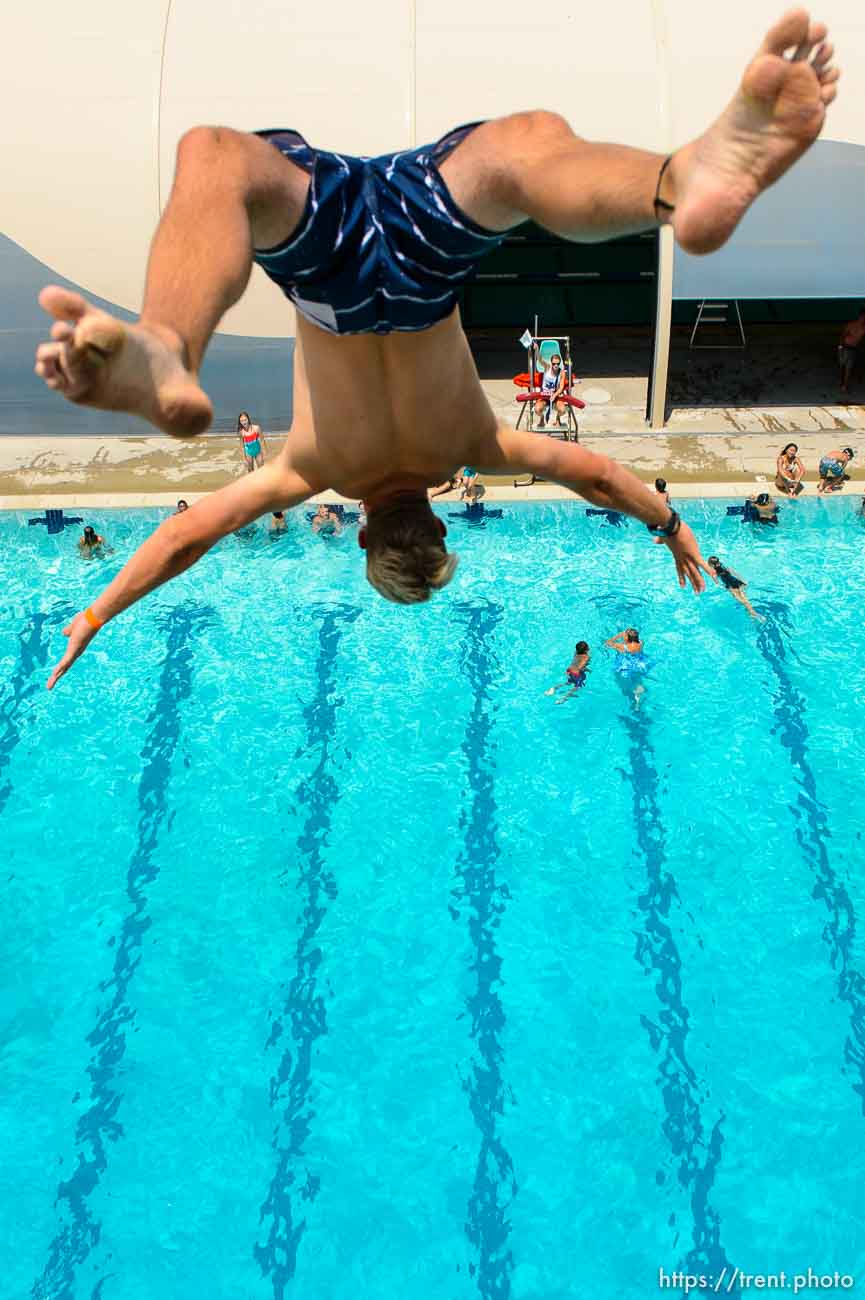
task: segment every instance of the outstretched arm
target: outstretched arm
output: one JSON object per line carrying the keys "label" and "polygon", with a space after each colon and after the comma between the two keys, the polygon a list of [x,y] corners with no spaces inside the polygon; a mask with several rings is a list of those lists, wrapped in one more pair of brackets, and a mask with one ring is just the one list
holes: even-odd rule
{"label": "outstretched arm", "polygon": [[181,514],[167,518],[138,549],[121,571],[91,605],[89,611],[97,627],[82,613],[78,613],[64,630],[68,643],[64,654],[48,679],[47,688],[51,690],[86,648],[101,626],[161,585],[190,567],[220,539],[265,513],[299,504],[314,490],[300,475],[275,461],[261,470],[211,494]]}
{"label": "outstretched arm", "polygon": [[[634,474],[610,458],[589,451],[576,443],[558,443],[500,425],[495,435],[484,448],[485,459],[494,463],[479,465],[494,472],[528,473],[547,478],[573,490],[595,505],[619,511],[653,527],[665,524],[670,519],[670,508],[658,494],[649,490]],[[683,522],[677,534],[671,538],[657,537],[656,541],[666,546],[673,553],[680,587],[685,587],[688,581],[697,594],[705,589],[704,572],[712,576],[700,552],[698,544],[690,528]]]}

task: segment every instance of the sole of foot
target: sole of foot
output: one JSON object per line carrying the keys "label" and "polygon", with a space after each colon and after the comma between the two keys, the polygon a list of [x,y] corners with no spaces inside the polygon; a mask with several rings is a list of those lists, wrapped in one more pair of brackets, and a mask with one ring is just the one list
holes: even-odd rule
{"label": "sole of foot", "polygon": [[140,416],[165,433],[178,437],[196,436],[208,428],[213,416],[212,404],[184,363],[182,342],[173,330],[157,325],[127,324],[92,306],[80,295],[52,285],[39,294],[40,305],[55,320],[50,332],[51,338],[37,347],[35,370],[47,386],[75,404]]}
{"label": "sole of foot", "polygon": [[675,209],[672,222],[677,241],[685,251],[697,254],[713,252],[727,240],[754,199],[784,174],[816,140],[824,123],[826,109],[836,96],[839,71],[832,65],[833,49],[824,24],[814,22],[803,8],[787,12],[768,33],[758,53],[749,64],[733,101],[704,135],[674,155],[671,165],[675,186]]}

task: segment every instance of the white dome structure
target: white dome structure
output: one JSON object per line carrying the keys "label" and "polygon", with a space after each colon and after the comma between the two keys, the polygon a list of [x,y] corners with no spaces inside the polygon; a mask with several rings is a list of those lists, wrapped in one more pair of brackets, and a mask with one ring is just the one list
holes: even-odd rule
{"label": "white dome structure", "polygon": [[[7,49],[2,150],[5,168],[0,254],[4,305],[0,325],[10,343],[1,376],[5,387],[25,384],[17,357],[25,334],[29,363],[41,313],[24,302],[41,280],[63,280],[116,307],[136,312],[140,304],[150,235],[170,192],[177,141],[193,125],[212,122],[242,129],[295,126],[314,144],[360,154],[378,153],[431,140],[456,124],[538,105],[562,112],[580,134],[668,151],[704,126],[729,98],[747,59],[780,9],[768,0],[733,0],[715,9],[684,0],[623,0],[617,5],[584,6],[568,0],[542,15],[518,0],[477,0],[468,8],[457,0],[334,0],[326,11],[278,0],[144,0],[121,6],[100,0],[76,7],[49,0],[48,6],[18,5],[6,15]],[[832,111],[826,137],[842,144],[865,146],[865,75],[865,26],[856,0],[832,0],[827,12],[842,65],[850,71]],[[271,362],[287,354],[276,342],[293,338],[292,308],[256,267],[247,295],[225,318],[219,336],[224,350],[234,338],[247,366],[259,339]],[[16,417],[7,411],[1,419],[11,433]]]}

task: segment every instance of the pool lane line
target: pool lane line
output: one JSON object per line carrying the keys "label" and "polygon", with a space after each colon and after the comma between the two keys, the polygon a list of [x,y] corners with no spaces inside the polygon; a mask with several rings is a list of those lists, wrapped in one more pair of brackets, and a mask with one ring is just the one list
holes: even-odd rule
{"label": "pool lane line", "polygon": [[307,812],[297,840],[297,887],[301,897],[300,932],[295,948],[294,971],[281,1012],[273,1019],[266,1049],[275,1046],[287,1033],[288,1039],[270,1082],[270,1105],[277,1115],[272,1146],[276,1154],[276,1167],[260,1211],[259,1225],[267,1224],[266,1239],[252,1249],[264,1277],[270,1277],[274,1298],[281,1300],[296,1272],[299,1246],[307,1226],[302,1205],[316,1199],[320,1179],[308,1168],[301,1168],[315,1112],[312,1100],[312,1059],[316,1041],[327,1032],[326,1004],[317,977],[324,955],[315,940],[338,887],[326,864],[334,809],[341,795],[332,771],[337,719],[342,697],[336,695],[338,657],[344,629],[358,618],[361,610],[348,606],[326,608],[319,628],[315,695],[302,712],[306,725],[306,746],[296,752],[295,759],[312,754],[314,766],[295,789],[295,805]]}
{"label": "pool lane line", "polygon": [[788,651],[781,629],[789,634],[789,612],[781,602],[763,603],[770,616],[758,631],[758,646],[777,683],[773,706],[780,743],[787,752],[799,789],[795,801],[787,804],[796,824],[795,835],[803,860],[816,879],[812,898],[823,901],[829,918],[823,930],[823,937],[829,949],[830,964],[838,973],[838,999],[849,1008],[850,1032],[844,1044],[844,1075],[851,1068],[858,1077],[851,1085],[860,1099],[860,1109],[865,1117],[865,977],[855,964],[854,947],[858,920],[852,899],[832,866],[828,846],[831,835],[829,812],[819,797],[817,783],[808,754],[810,734],[805,719],[807,704],[805,696],[796,687],[787,669]]}
{"label": "pool lane line", "polygon": [[[702,1116],[700,1086],[687,1054],[690,1014],[683,1000],[681,957],[669,921],[670,907],[679,896],[676,880],[667,867],[666,831],[660,809],[659,785],[649,717],[645,706],[621,717],[629,742],[629,768],[620,769],[632,792],[633,821],[640,855],[646,870],[646,891],[637,898],[644,925],[637,937],[635,957],[645,972],[656,974],[655,991],[661,1008],[655,1020],[644,1014],[639,1017],[653,1050],[660,1058],[658,1078],[666,1114],[662,1129],[677,1167],[678,1183],[688,1190],[692,1219],[692,1242],[678,1268],[687,1273],[718,1277],[723,1269],[733,1270],[720,1238],[720,1217],[709,1201],[723,1151],[723,1111],[708,1133]],[[663,1182],[663,1172],[658,1171],[658,1183]]]}
{"label": "pool lane line", "polygon": [[47,613],[38,611],[32,613],[26,625],[18,634],[19,647],[17,664],[8,680],[8,686],[0,705],[0,816],[4,810],[13,791],[13,784],[4,774],[11,761],[12,754],[21,740],[22,724],[27,702],[35,695],[41,694],[44,689],[44,681],[34,679],[35,670],[47,668],[51,632],[67,623],[74,613],[73,607],[64,602],[55,604]]}
{"label": "pool lane line", "polygon": [[461,664],[472,694],[461,748],[467,776],[459,822],[462,842],[456,865],[450,912],[455,921],[466,911],[472,951],[471,970],[476,983],[466,1002],[477,1052],[464,1086],[480,1140],[472,1192],[467,1207],[466,1235],[477,1253],[472,1270],[482,1300],[506,1300],[510,1295],[514,1260],[509,1246],[510,1226],[509,1211],[518,1190],[512,1159],[499,1133],[499,1121],[511,1096],[502,1071],[503,1050],[500,1038],[507,1019],[497,987],[501,982],[501,959],[496,948],[496,934],[509,892],[495,877],[500,855],[498,840],[498,810],[495,787],[496,764],[490,687],[501,678],[491,639],[503,616],[503,606],[490,602],[456,605],[455,610],[466,625],[460,652]]}
{"label": "pool lane line", "polygon": [[139,813],[136,845],[127,870],[126,891],[130,907],[118,932],[107,943],[116,949],[111,974],[99,987],[110,997],[86,1040],[94,1050],[87,1071],[90,1081],[90,1101],[76,1125],[77,1164],[71,1176],[58,1184],[55,1205],[66,1207],[57,1215],[61,1222],[48,1250],[47,1261],[31,1292],[32,1300],[73,1300],[76,1274],[100,1241],[102,1226],[87,1204],[108,1168],[108,1146],[124,1134],[118,1115],[123,1096],[119,1078],[127,1045],[127,1033],[133,1031],[136,1012],[127,1000],[130,984],[141,959],[143,938],[149,927],[147,887],[156,881],[160,868],[153,860],[163,826],[170,821],[168,795],[173,759],[181,733],[181,705],[189,698],[192,687],[194,641],[211,619],[211,609],[187,602],[172,609],[159,622],[167,633],[166,647],[155,700],[148,718],[150,726],[141,754],[142,764],[137,797]]}

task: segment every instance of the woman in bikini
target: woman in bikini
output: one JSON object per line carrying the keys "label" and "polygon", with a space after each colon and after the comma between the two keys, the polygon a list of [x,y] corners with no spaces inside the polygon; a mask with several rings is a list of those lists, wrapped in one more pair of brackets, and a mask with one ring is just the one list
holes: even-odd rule
{"label": "woman in bikini", "polygon": [[799,457],[797,444],[791,442],[784,447],[777,458],[775,486],[788,496],[794,497],[800,494],[804,488],[804,465]]}
{"label": "woman in bikini", "polygon": [[245,411],[241,411],[238,417],[236,429],[247,473],[264,466],[264,441],[260,426],[252,423],[249,413]]}

